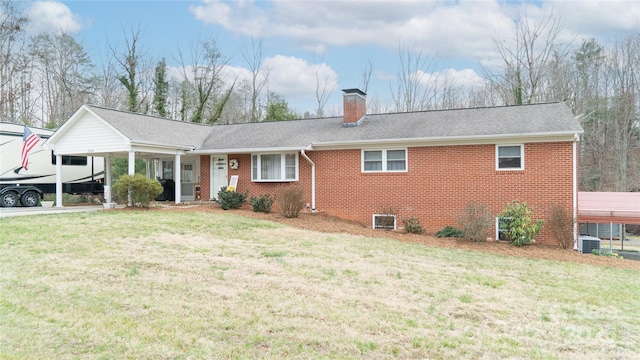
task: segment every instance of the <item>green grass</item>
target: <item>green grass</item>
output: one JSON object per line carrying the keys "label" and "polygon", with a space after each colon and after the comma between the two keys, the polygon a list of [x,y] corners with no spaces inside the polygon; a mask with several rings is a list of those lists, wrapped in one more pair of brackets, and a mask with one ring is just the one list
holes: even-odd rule
{"label": "green grass", "polygon": [[428,247],[385,239],[309,232],[277,224],[233,215],[143,211],[113,211],[0,219],[0,358],[343,358],[452,358],[635,358],[640,352],[640,272],[504,256],[485,253]]}

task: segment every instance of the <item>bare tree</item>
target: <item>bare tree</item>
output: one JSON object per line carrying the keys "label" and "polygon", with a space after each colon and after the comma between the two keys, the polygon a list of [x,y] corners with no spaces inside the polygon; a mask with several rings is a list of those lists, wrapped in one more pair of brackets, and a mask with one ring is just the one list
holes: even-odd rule
{"label": "bare tree", "polygon": [[328,70],[328,66],[324,62],[324,53],[319,62],[314,62],[314,67],[316,82],[316,87],[315,91],[317,104],[316,116],[320,117],[324,117],[324,108],[331,94],[337,86],[337,80],[333,78]]}
{"label": "bare tree", "polygon": [[362,70],[362,77],[361,88],[360,88],[363,92],[368,93],[369,86],[370,84],[371,78],[374,68],[373,62],[371,58],[369,58],[366,65],[365,66]]}
{"label": "bare tree", "polygon": [[554,51],[560,54],[566,53],[568,47],[558,48],[556,41],[562,30],[560,17],[552,13],[547,14],[538,22],[529,19],[525,13],[524,17],[518,13],[513,20],[514,28],[514,33],[512,37],[497,36],[493,38],[494,43],[502,64],[499,68],[499,72],[494,72],[488,69],[484,69],[485,75],[492,83],[494,88],[500,91],[504,99],[504,103],[520,105],[525,103],[529,104],[539,102],[541,89],[546,75],[547,66]]}
{"label": "bare tree", "polygon": [[25,49],[26,45],[25,30],[29,20],[17,6],[15,1],[3,0],[0,3],[0,116],[4,121],[17,122],[21,120],[29,121],[31,112],[29,95],[31,84],[28,70],[29,66],[29,60]]}
{"label": "bare tree", "polygon": [[[184,108],[182,112],[184,114],[183,118],[190,118],[191,122],[205,123],[203,122],[214,123],[222,112],[218,107],[222,104],[223,107],[229,98],[231,93],[220,96],[224,86],[224,82],[222,79],[222,73],[228,61],[219,50],[214,39],[210,38],[205,40],[201,40],[191,47],[191,64],[187,65],[180,51],[178,55],[183,71],[183,79],[188,88],[183,90],[187,92],[191,92],[191,96],[195,96],[195,102],[192,109]],[[186,105],[186,96],[183,101],[183,105]]]}
{"label": "bare tree", "polygon": [[395,105],[395,111],[402,112],[407,112],[433,109],[438,92],[438,80],[435,75],[438,65],[434,57],[426,56],[423,54],[422,50],[415,46],[411,47],[399,45],[398,52],[399,68],[397,74],[395,88],[391,92],[393,101]]}
{"label": "bare tree", "polygon": [[96,89],[94,95],[94,101],[96,105],[114,109],[119,109],[124,108],[122,105],[122,99],[126,98],[121,86],[121,84],[118,78],[115,60],[112,56],[105,56],[103,59],[96,77]]}
{"label": "bare tree", "polygon": [[43,33],[31,38],[29,53],[34,63],[34,70],[38,72],[37,78],[41,79],[41,86],[37,89],[41,94],[41,108],[46,126],[52,128],[58,127],[82,104],[90,97],[94,89],[94,83],[92,74],[93,66],[89,57],[82,45],[71,36],[64,33],[53,35]]}
{"label": "bare tree", "polygon": [[263,39],[257,39],[251,38],[251,49],[243,51],[242,55],[251,73],[251,77],[250,81],[251,85],[250,100],[250,122],[256,122],[260,121],[261,117],[259,98],[263,88],[267,84],[271,69],[267,67],[263,66],[264,54],[265,51],[264,46]]}
{"label": "bare tree", "polygon": [[135,30],[131,29],[129,36],[123,29],[123,33],[125,40],[125,49],[118,53],[114,48],[110,46],[113,55],[124,74],[119,76],[118,79],[125,88],[127,92],[127,110],[133,112],[139,112],[146,113],[146,109],[142,108],[142,104],[146,103],[146,94],[144,90],[145,85],[141,76],[145,72],[147,64],[145,63],[144,54],[140,47],[141,33],[139,27]]}

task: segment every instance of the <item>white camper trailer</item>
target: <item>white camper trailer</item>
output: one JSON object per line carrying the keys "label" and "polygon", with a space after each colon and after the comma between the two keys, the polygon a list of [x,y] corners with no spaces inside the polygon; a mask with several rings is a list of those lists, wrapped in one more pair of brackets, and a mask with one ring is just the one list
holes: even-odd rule
{"label": "white camper trailer", "polygon": [[[44,142],[53,134],[53,130],[29,127],[33,133],[38,135],[42,140],[28,153],[28,170],[23,168],[21,162],[21,153],[23,145],[24,126],[20,124],[0,122],[0,206],[5,207],[15,206],[19,203],[24,206],[37,206],[44,193],[55,193],[56,179],[56,159],[51,150],[44,146]],[[89,193],[97,194],[103,192],[104,166],[104,159],[100,157],[70,156],[62,156],[62,164],[65,168],[62,174],[63,192],[72,194]]]}

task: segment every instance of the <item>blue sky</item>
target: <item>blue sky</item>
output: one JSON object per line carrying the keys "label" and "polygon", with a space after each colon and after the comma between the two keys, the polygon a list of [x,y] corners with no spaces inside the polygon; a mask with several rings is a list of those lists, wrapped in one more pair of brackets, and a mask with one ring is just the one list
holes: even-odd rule
{"label": "blue sky", "polygon": [[262,38],[265,46],[265,64],[270,66],[269,89],[283,95],[298,112],[315,111],[316,67],[322,79],[328,79],[334,89],[325,109],[328,113],[339,111],[342,95],[340,89],[361,86],[362,69],[371,61],[374,69],[368,98],[390,99],[398,69],[398,48],[400,44],[421,49],[435,60],[436,65],[429,69],[439,76],[446,75],[462,86],[471,86],[481,76],[481,65],[490,66],[497,58],[492,37],[509,35],[511,28],[511,20],[516,12],[526,13],[529,18],[539,19],[552,11],[563,18],[562,40],[580,43],[581,39],[593,37],[605,43],[613,38],[640,33],[640,0],[619,1],[503,1],[487,0],[465,1],[251,1],[218,1],[214,0],[192,1],[111,1],[31,1],[22,3],[32,21],[30,32],[63,30],[75,36],[81,42],[96,64],[109,54],[109,45],[121,49],[124,45],[124,31],[140,28],[142,49],[154,63],[164,56],[170,66],[179,66],[176,60],[178,47],[185,55],[196,40],[214,36],[221,51],[229,58],[228,76],[247,76],[246,64],[241,54],[253,38]]}

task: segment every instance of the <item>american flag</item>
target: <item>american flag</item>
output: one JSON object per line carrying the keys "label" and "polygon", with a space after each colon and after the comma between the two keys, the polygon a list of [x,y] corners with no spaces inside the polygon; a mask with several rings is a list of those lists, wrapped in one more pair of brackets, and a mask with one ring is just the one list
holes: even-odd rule
{"label": "american flag", "polygon": [[28,170],[28,155],[31,150],[37,145],[40,140],[40,138],[35,134],[25,125],[24,127],[23,142],[22,150],[21,155],[21,161],[22,167],[26,170]]}

